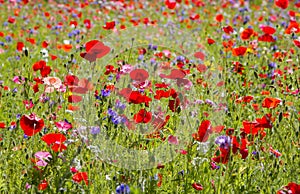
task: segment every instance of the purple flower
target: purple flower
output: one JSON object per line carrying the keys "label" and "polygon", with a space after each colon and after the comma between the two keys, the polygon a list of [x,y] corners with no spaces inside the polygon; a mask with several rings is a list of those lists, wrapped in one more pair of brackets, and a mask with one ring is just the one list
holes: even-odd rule
{"label": "purple flower", "polygon": [[101,95],[104,97],[108,97],[110,94],[110,90],[106,90],[102,89],[101,91]]}
{"label": "purple flower", "polygon": [[230,147],[231,141],[230,137],[228,136],[227,136],[224,135],[220,136],[216,138],[215,143],[219,145],[221,147],[219,148],[228,149]]}
{"label": "purple flower", "polygon": [[271,68],[276,68],[277,65],[275,64],[277,63],[271,62],[268,66]]}
{"label": "purple flower", "polygon": [[100,133],[100,127],[97,126],[93,126],[93,128],[92,126],[90,130],[91,134],[96,135]]}
{"label": "purple flower", "polygon": [[124,110],[126,107],[127,106],[119,101],[121,100],[117,100],[116,103],[115,107],[118,109]]}
{"label": "purple flower", "polygon": [[116,191],[117,194],[129,194],[130,193],[130,189],[128,185],[124,184],[120,184],[122,185],[117,186]]}

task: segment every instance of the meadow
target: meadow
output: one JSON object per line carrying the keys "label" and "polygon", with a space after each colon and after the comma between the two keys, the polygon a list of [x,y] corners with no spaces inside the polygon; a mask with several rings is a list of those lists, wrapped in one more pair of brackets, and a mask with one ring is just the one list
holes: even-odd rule
{"label": "meadow", "polygon": [[255,193],[300,194],[300,68],[300,0],[166,0],[150,1],[140,0],[60,1],[0,0],[0,193],[200,193]]}

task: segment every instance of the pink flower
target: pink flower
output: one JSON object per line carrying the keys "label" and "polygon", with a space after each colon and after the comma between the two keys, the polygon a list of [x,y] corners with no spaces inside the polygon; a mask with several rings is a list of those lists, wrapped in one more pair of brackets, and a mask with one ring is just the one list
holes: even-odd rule
{"label": "pink flower", "polygon": [[15,76],[13,79],[13,81],[17,84],[23,84],[25,82],[25,78],[24,77],[20,78],[22,79],[20,80],[19,76]]}
{"label": "pink flower", "polygon": [[58,122],[55,123],[56,127],[60,130],[58,131],[66,131],[72,128],[72,124],[70,123],[66,120]]}
{"label": "pink flower", "polygon": [[47,93],[51,93],[56,89],[60,89],[60,88],[62,84],[61,80],[59,78],[55,77],[45,77],[43,80],[44,83],[46,87],[45,88],[45,92]]}
{"label": "pink flower", "polygon": [[48,152],[38,151],[40,152],[36,152],[34,156],[36,156],[34,157],[38,159],[38,161],[36,163],[37,166],[41,166],[44,167],[49,163],[45,162],[50,159],[51,157],[52,159],[52,155]]}

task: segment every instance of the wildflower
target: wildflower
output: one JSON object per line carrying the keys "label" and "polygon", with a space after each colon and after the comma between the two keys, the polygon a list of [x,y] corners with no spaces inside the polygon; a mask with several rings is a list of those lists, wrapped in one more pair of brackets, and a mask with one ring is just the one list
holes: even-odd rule
{"label": "wildflower", "polygon": [[30,136],[32,136],[41,131],[44,126],[44,122],[43,119],[38,118],[35,114],[31,113],[33,114],[27,115],[23,115],[20,120],[20,125],[22,129],[23,130],[25,135]]}
{"label": "wildflower", "polygon": [[128,185],[122,183],[122,185],[121,183],[118,187],[117,185],[116,192],[118,194],[129,194],[130,193],[130,189]]}
{"label": "wildflower", "polygon": [[217,137],[215,141],[215,143],[219,145],[221,147],[219,148],[227,149],[229,148],[231,144],[231,140],[229,136],[222,135],[222,136]]}
{"label": "wildflower", "polygon": [[34,156],[38,159],[36,163],[37,166],[41,166],[44,167],[48,164],[47,161],[52,158],[52,155],[48,152],[38,151],[40,152],[36,152]]}

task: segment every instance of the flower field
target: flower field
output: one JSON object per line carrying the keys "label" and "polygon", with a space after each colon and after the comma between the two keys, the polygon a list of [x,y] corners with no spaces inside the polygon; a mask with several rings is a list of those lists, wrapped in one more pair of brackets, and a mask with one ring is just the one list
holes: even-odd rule
{"label": "flower field", "polygon": [[0,193],[204,193],[253,193],[300,194],[300,22],[300,0],[160,0],[156,1],[136,0],[63,1],[21,0],[0,0],[0,181]]}

